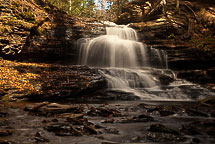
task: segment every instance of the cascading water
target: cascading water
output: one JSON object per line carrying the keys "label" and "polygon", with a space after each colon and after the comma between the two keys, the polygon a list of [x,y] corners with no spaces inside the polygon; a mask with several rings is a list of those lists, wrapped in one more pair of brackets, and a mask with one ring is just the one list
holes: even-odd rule
{"label": "cascading water", "polygon": [[[165,51],[152,48],[147,48],[147,46],[142,43],[138,42],[137,34],[135,30],[126,26],[118,26],[106,27],[106,34],[95,38],[89,39],[79,39],[80,55],[79,64],[98,68],[101,74],[107,79],[108,83],[108,89],[118,91],[129,93],[133,93],[133,95],[138,96],[144,99],[183,99],[187,99],[200,97],[204,94],[198,94],[197,96],[189,95],[184,94],[184,87],[186,90],[186,86],[182,87],[183,83],[182,81],[176,81],[162,89],[160,87],[160,77],[155,73],[160,73],[162,75],[169,72],[175,77],[174,72],[167,70],[168,66],[167,61],[167,56]],[[161,69],[156,69],[151,67],[163,68]],[[186,85],[193,85],[191,84],[186,82]]]}
{"label": "cascading water", "polygon": [[[146,49],[142,43],[136,41],[137,39],[137,33],[132,29],[125,26],[121,27],[106,27],[107,35],[100,36],[96,38],[89,40],[85,43],[81,43],[80,64],[85,65],[96,67],[122,67],[127,68],[147,66]],[[137,53],[141,59],[141,61],[138,61],[137,57]]]}

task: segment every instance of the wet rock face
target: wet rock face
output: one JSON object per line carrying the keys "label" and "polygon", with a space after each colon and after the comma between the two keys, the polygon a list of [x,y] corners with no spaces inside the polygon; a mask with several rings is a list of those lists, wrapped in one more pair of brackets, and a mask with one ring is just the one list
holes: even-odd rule
{"label": "wet rock face", "polygon": [[[208,86],[212,88],[213,90],[214,88],[214,84],[213,85],[212,82],[213,84],[215,80],[215,68],[209,68],[211,69],[199,70],[189,70],[179,71],[178,73],[178,77],[181,78],[186,78],[188,80],[203,84],[208,83]],[[207,62],[210,63],[214,63],[212,62]],[[211,85],[210,84],[211,82]]]}
{"label": "wet rock face", "polygon": [[132,4],[130,5],[128,5],[122,9],[122,13],[119,17],[117,21],[118,24],[126,24],[134,22],[138,22],[142,21],[142,10],[141,6]]}
{"label": "wet rock face", "polygon": [[106,87],[106,80],[99,74],[97,70],[84,66],[62,66],[56,65],[49,68],[45,68],[43,72],[42,74],[41,72],[41,86],[37,88],[39,92],[35,95],[33,94],[28,97],[28,98],[33,99],[57,99],[59,100],[63,98],[74,98],[78,96],[82,96],[86,94],[87,93],[89,97],[92,93],[93,93]]}
{"label": "wet rock face", "polygon": [[[133,23],[142,22],[150,19],[150,20],[158,18],[159,16],[162,12],[162,8],[159,8],[159,9],[152,12],[151,12],[153,7],[157,7],[155,6],[159,5],[159,1],[156,1],[149,0],[145,1],[135,1],[129,2],[126,6],[122,8],[122,11],[118,18],[116,23],[120,24],[124,24]],[[149,17],[149,13],[153,13],[155,15],[150,15]]]}
{"label": "wet rock face", "polygon": [[[95,93],[106,88],[107,83],[103,76],[99,73],[97,69],[92,69],[86,66],[78,66],[72,65],[74,66],[50,65],[40,65],[30,64],[28,65],[17,65],[12,66],[11,73],[15,74],[13,73],[16,71],[17,78],[21,78],[20,82],[24,82],[21,84],[11,85],[6,82],[2,89],[0,89],[0,94],[1,100],[12,101],[17,101],[26,99],[37,100],[43,101],[44,100],[52,101],[59,100],[65,101],[65,99],[76,99],[78,96],[80,101],[87,97],[89,98]],[[34,76],[27,80],[19,75],[29,75]],[[24,89],[20,89],[15,86],[22,85]],[[7,76],[8,79],[11,76]],[[26,86],[30,84],[30,87]]]}

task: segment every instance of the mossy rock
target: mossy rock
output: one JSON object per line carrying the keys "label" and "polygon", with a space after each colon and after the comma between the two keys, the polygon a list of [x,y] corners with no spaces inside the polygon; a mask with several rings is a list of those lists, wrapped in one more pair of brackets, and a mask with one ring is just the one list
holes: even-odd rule
{"label": "mossy rock", "polygon": [[36,17],[31,10],[32,9],[28,7],[24,7],[18,2],[13,1],[12,4],[13,9],[14,7],[15,14],[17,18],[22,19],[28,22],[34,22],[36,19]]}
{"label": "mossy rock", "polygon": [[27,12],[22,12],[20,13],[21,17],[27,21],[35,22],[34,21],[36,20],[36,16],[30,11],[25,11]]}
{"label": "mossy rock", "polygon": [[118,17],[117,22],[119,24],[127,24],[133,22],[141,22],[142,20],[142,11],[141,6],[135,5],[129,5],[125,7],[125,9],[124,7],[122,11],[123,13]]}
{"label": "mossy rock", "polygon": [[119,16],[119,17],[117,21],[118,24],[126,24],[130,23],[130,17],[131,17],[129,13],[127,12],[123,13]]}

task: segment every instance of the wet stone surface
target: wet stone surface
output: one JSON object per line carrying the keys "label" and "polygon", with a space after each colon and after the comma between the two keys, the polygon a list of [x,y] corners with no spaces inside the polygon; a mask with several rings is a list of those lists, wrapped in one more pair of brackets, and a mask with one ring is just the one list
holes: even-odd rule
{"label": "wet stone surface", "polygon": [[[22,141],[24,143],[60,143],[77,142],[87,143],[87,139],[94,143],[173,143],[201,143],[205,141],[208,143],[212,143],[215,141],[214,137],[215,131],[215,122],[214,118],[210,116],[210,111],[214,110],[214,106],[205,106],[205,104],[194,102],[168,102],[169,104],[163,104],[159,102],[152,104],[144,102],[130,101],[129,103],[121,101],[121,102],[105,104],[78,104],[51,102],[46,101],[38,103],[22,102],[16,104],[13,102],[4,106],[8,108],[6,113],[3,108],[1,112],[0,131],[0,136],[3,140],[2,143],[11,142],[18,143]],[[190,110],[196,111],[191,115]],[[201,113],[208,113],[207,117]]]}

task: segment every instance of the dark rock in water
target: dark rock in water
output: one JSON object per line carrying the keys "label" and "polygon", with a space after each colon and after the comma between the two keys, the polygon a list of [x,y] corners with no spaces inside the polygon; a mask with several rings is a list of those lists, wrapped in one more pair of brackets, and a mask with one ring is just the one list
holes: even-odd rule
{"label": "dark rock in water", "polygon": [[157,107],[151,107],[153,108],[149,108],[147,111],[148,113],[152,113],[156,111],[157,111],[161,110]]}
{"label": "dark rock in water", "polygon": [[91,110],[86,114],[92,116],[96,116],[111,117],[116,117],[121,116],[121,114],[118,110],[109,108],[96,108],[92,107]]}
{"label": "dark rock in water", "polygon": [[215,117],[215,111],[214,109],[211,113],[211,117]]}
{"label": "dark rock in water", "polygon": [[3,112],[0,111],[0,117],[6,117],[8,114],[9,113]]}
{"label": "dark rock in water", "polygon": [[189,125],[182,125],[182,131],[189,135],[199,135],[200,133],[200,132],[195,126]]}
{"label": "dark rock in water", "polygon": [[210,136],[214,137],[215,135],[215,128],[210,128],[209,130],[208,128],[207,134]]}
{"label": "dark rock in water", "polygon": [[38,111],[38,109],[51,103],[47,102],[43,102],[38,104],[37,104],[34,106],[27,106],[23,109],[26,111],[29,111],[34,112]]}
{"label": "dark rock in water", "polygon": [[11,141],[6,140],[0,140],[0,144],[11,144],[16,143]]}
{"label": "dark rock in water", "polygon": [[103,142],[100,144],[118,144],[120,143],[110,142]]}
{"label": "dark rock in water", "polygon": [[0,129],[0,134],[1,138],[3,136],[8,136],[12,135],[12,132],[8,130],[6,130]]}
{"label": "dark rock in water", "polygon": [[62,123],[52,124],[46,127],[47,130],[51,132],[54,132],[56,135],[61,136],[80,136],[87,135],[98,134],[98,131],[93,127],[95,126],[88,124],[90,123],[84,122],[78,125],[74,125],[69,123]]}
{"label": "dark rock in water", "polygon": [[64,118],[65,118],[69,121],[74,119],[78,119],[83,118],[84,114],[82,113],[64,113],[62,114],[61,114],[57,117]]}
{"label": "dark rock in water", "polygon": [[9,122],[9,120],[7,119],[1,119],[0,122],[0,126],[7,126]]}
{"label": "dark rock in water", "polygon": [[119,130],[115,128],[106,128],[105,131],[110,134],[114,134],[118,135],[119,134]]}
{"label": "dark rock in water", "polygon": [[187,108],[189,109],[186,109],[186,113],[191,116],[196,116],[209,117],[209,115],[208,114],[198,110],[191,109]]}
{"label": "dark rock in water", "polygon": [[197,138],[193,138],[192,141],[194,143],[200,143],[201,141],[201,140]]}
{"label": "dark rock in water", "polygon": [[142,115],[131,117],[127,117],[122,119],[116,122],[123,123],[134,123],[137,122],[135,123],[142,122],[151,122],[155,121],[153,117],[143,114],[140,114]]}
{"label": "dark rock in water", "polygon": [[166,133],[152,132],[148,132],[147,137],[148,140],[152,140],[151,141],[160,143],[161,142],[172,143],[180,141],[185,141],[186,139],[187,138],[179,135],[175,135],[170,133]]}
{"label": "dark rock in water", "polygon": [[166,85],[167,85],[172,82],[174,81],[174,79],[168,76],[164,75],[160,76],[159,77],[160,83]]}
{"label": "dark rock in water", "polygon": [[149,122],[154,121],[154,118],[150,116],[143,114],[139,115],[138,117],[134,117],[133,120],[136,122]]}
{"label": "dark rock in water", "polygon": [[109,119],[106,119],[101,121],[101,123],[114,123],[115,121],[115,119],[111,119],[113,118]]}
{"label": "dark rock in water", "polygon": [[214,137],[215,133],[215,121],[213,120],[205,119],[207,120],[195,121],[194,122],[187,124],[189,125],[186,125],[182,126],[182,131],[188,134],[189,135],[200,135],[205,134],[211,136],[209,137]]}
{"label": "dark rock in water", "polygon": [[147,109],[147,112],[150,113],[151,113],[162,116],[167,116],[172,115],[176,113],[178,113],[176,112],[180,109],[176,106],[171,106],[159,105],[161,106],[156,106],[152,107],[152,106]]}
{"label": "dark rock in water", "polygon": [[152,124],[148,130],[150,132],[155,132],[164,133],[168,133],[176,135],[180,135],[181,134],[177,131],[173,129],[167,127],[161,124],[153,124],[153,126]]}
{"label": "dark rock in water", "polygon": [[34,139],[37,143],[40,142],[49,142],[49,140],[48,139],[44,138],[40,132],[37,132],[35,135]]}
{"label": "dark rock in water", "polygon": [[56,135],[61,136],[81,136],[83,135],[81,131],[80,131],[75,127],[72,125],[62,123],[60,124],[54,124],[46,127],[47,130],[51,132],[54,132]]}
{"label": "dark rock in water", "polygon": [[[63,114],[64,112],[64,115],[59,115],[59,117],[65,117],[69,117],[68,115],[66,116],[65,114],[66,112],[66,114],[70,114],[70,116],[74,113],[80,113],[84,111],[78,106],[64,105],[56,103],[41,103],[37,105],[31,108],[32,107],[27,107],[24,109],[35,113],[39,115],[51,116],[52,115],[59,114]],[[75,116],[73,118],[77,117],[79,116]],[[70,113],[69,112],[70,112],[72,113]]]}
{"label": "dark rock in water", "polygon": [[174,111],[164,110],[160,110],[159,112],[161,116],[167,116],[175,114],[175,112]]}

